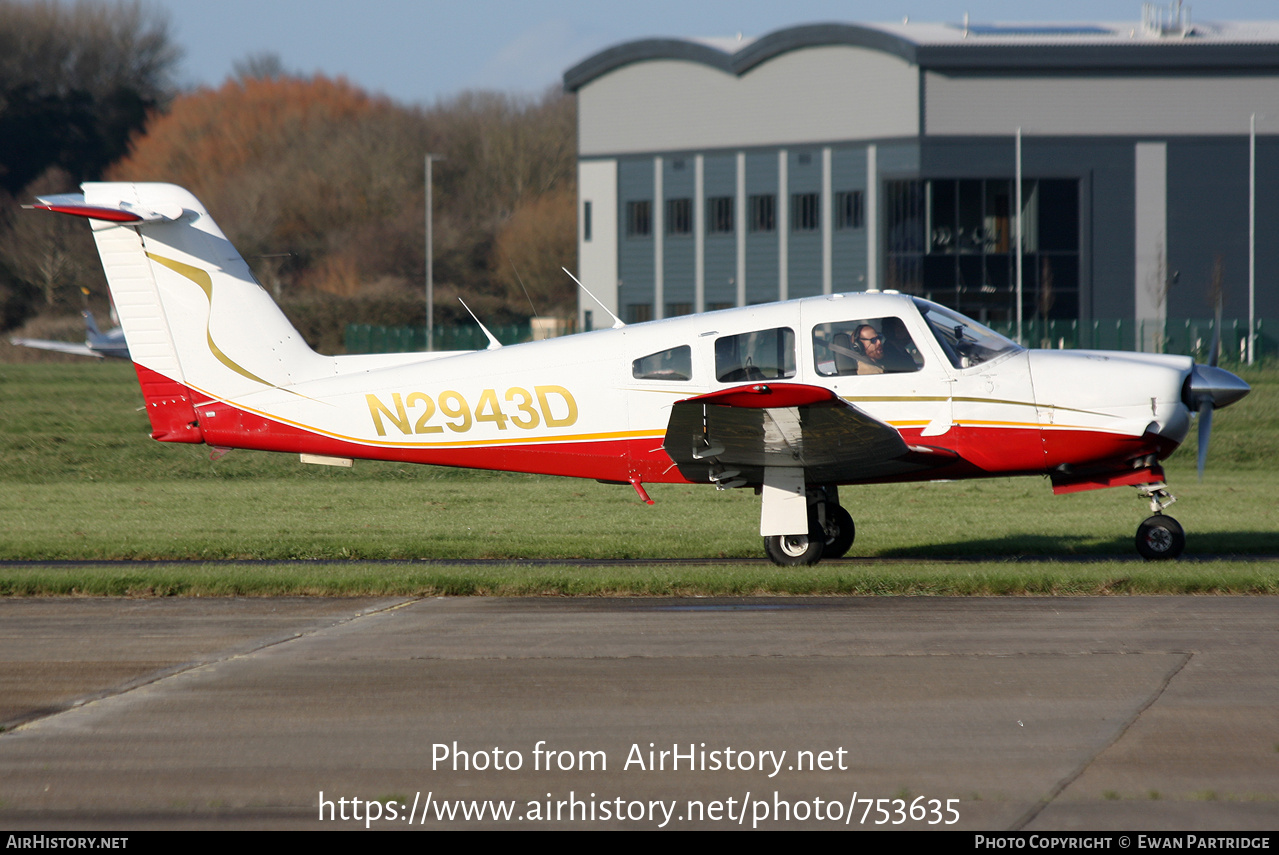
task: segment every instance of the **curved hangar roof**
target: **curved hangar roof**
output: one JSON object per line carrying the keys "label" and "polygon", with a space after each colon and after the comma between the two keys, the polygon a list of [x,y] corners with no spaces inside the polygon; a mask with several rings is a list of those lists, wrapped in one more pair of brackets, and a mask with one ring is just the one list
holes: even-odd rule
{"label": "curved hangar roof", "polygon": [[785,28],[756,39],[706,39],[650,38],[620,44],[590,56],[564,73],[565,90],[574,91],[623,66],[648,60],[669,59],[696,62],[738,76],[783,53],[818,46],[849,46],[878,50],[923,68],[937,70],[1018,69],[1222,69],[1279,69],[1279,22],[1232,22],[1188,25],[1180,29],[1151,31],[1138,23],[1019,24],[814,24]]}

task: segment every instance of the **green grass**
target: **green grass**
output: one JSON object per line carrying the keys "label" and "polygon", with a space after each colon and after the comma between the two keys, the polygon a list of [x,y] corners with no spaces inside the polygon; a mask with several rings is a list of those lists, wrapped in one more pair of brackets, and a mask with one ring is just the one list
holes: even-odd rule
{"label": "green grass", "polygon": [[797,596],[801,595],[1026,596],[1093,596],[1139,594],[1279,594],[1279,575],[1273,566],[1255,560],[1151,565],[1134,561],[1056,562],[981,561],[859,565],[854,562],[824,562],[815,567],[783,570],[762,559],[734,564],[539,565],[454,565],[416,562],[303,564],[205,564],[63,567],[0,567],[0,596],[85,595],[138,596],[468,596]]}
{"label": "green grass", "polygon": [[[1133,531],[1148,511],[1129,488],[1054,497],[1044,478],[842,487],[841,500],[857,521],[858,537],[850,556],[916,559],[888,566],[826,561],[813,570],[782,571],[766,563],[713,566],[569,567],[450,567],[409,563],[360,565],[364,559],[534,559],[759,558],[758,501],[749,491],[721,492],[693,485],[653,485],[654,507],[643,505],[630,488],[571,479],[358,461],[351,470],[301,465],[295,455],[237,451],[211,462],[208,447],[153,443],[130,364],[0,364],[0,560],[320,558],[354,562],[319,565],[0,568],[0,594],[70,593],[563,594],[925,593],[934,594],[1232,592],[1275,593],[1279,564],[1253,560],[1148,565],[1105,558],[1131,555]],[[1188,554],[1279,554],[1279,368],[1241,372],[1255,393],[1216,417],[1207,478],[1200,484],[1194,476],[1194,438],[1169,462],[1170,483],[1179,500],[1171,511],[1189,531]],[[1024,556],[1099,556],[1097,562],[1009,562]],[[960,564],[936,562],[966,556],[981,560]]]}
{"label": "green grass", "polygon": [[[471,475],[419,480],[311,479],[300,473],[295,479],[283,477],[0,485],[0,559],[203,559],[248,558],[407,559],[732,558],[761,556],[757,500],[749,491],[721,492],[698,486],[657,485],[649,490],[657,504],[644,506],[629,488],[552,477]],[[875,486],[841,490],[841,499],[856,519],[859,534],[850,556],[923,557],[1051,555],[1130,555],[1135,526],[1149,511],[1130,489],[1055,496],[1042,479],[998,479],[989,481]],[[1187,478],[1178,486],[1177,517],[1192,535],[1187,554],[1279,553],[1272,475],[1247,473],[1212,473],[1202,484]]]}

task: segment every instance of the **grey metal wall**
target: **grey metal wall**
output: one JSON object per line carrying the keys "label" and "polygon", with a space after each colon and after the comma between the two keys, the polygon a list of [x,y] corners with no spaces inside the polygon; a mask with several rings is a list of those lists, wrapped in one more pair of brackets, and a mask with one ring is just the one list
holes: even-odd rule
{"label": "grey metal wall", "polygon": [[[833,231],[832,237],[832,292],[838,292],[865,290],[867,267],[867,227],[864,219],[860,228]],[[867,158],[865,147],[848,148],[839,146],[832,151],[831,166],[831,188],[833,193],[848,191],[861,191],[863,195],[863,217],[869,216],[869,212],[865,210],[867,183]]]}
{"label": "grey metal wall", "polygon": [[630,64],[592,81],[579,90],[579,154],[589,156],[677,150],[707,150],[806,143],[816,140],[855,140],[912,135],[919,133],[919,70],[899,57],[860,47],[826,46],[780,55],[746,72],[741,77],[694,62],[660,59]]}
{"label": "grey metal wall", "polygon": [[[1169,317],[1210,317],[1213,310],[1209,289],[1216,257],[1222,260],[1224,314],[1228,317],[1247,317],[1248,255],[1248,139],[1177,139],[1168,144],[1168,265],[1173,281],[1168,290]],[[1279,312],[1279,247],[1274,239],[1279,223],[1279,143],[1263,140],[1258,147],[1258,217],[1257,272],[1259,312],[1262,316],[1275,317]]]}
{"label": "grey metal wall", "polygon": [[[776,232],[752,232],[748,222],[742,224],[746,231],[746,264],[747,304],[776,300],[778,292],[779,246]],[[752,151],[746,154],[745,192],[748,199],[753,195],[776,194],[779,180],[777,151]],[[747,218],[750,212],[747,206]]]}
{"label": "grey metal wall", "polygon": [[[803,231],[798,226],[791,211],[788,233],[781,236],[788,241],[788,294],[792,298],[822,294],[822,229],[830,226],[819,214],[816,230]],[[822,194],[822,154],[820,149],[804,147],[788,150],[788,188],[778,204],[790,206],[792,196],[799,194]]]}
{"label": "grey metal wall", "polygon": [[[673,234],[670,230],[670,222],[663,216],[664,232],[661,236],[663,243],[664,275],[664,303],[693,305],[695,299],[694,288],[694,235],[691,231],[685,234]],[[673,155],[663,158],[663,194],[665,200],[682,199],[694,200],[695,194],[695,158],[691,155]],[[662,316],[670,314],[663,309]],[[665,203],[655,200],[654,205]]]}
{"label": "grey metal wall", "polygon": [[618,164],[618,210],[617,219],[619,234],[619,315],[626,319],[626,306],[638,303],[654,304],[654,237],[636,238],[627,235],[627,202],[635,200],[652,200],[654,195],[653,162],[651,158],[621,159]]}
{"label": "grey metal wall", "polygon": [[1158,136],[1247,134],[1250,112],[1279,115],[1279,75],[1230,73],[1090,74],[942,74],[931,70],[924,74],[924,135],[982,135],[1001,132],[1012,134],[1017,126],[1039,135],[1153,135]]}
{"label": "grey metal wall", "polygon": [[[726,234],[710,234],[708,228],[705,240],[704,263],[704,302],[708,305],[736,305],[736,231],[743,227],[743,223],[735,219],[733,232]],[[707,198],[736,197],[736,157],[732,154],[717,154],[704,157],[704,191]]]}

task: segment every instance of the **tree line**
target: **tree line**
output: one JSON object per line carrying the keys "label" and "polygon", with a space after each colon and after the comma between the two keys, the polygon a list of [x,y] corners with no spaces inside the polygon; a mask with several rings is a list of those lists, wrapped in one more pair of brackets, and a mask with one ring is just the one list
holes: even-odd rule
{"label": "tree line", "polygon": [[425,321],[425,156],[433,155],[436,323],[462,323],[467,316],[455,298],[460,296],[487,321],[512,324],[533,315],[572,316],[576,300],[573,284],[558,268],[575,266],[575,101],[557,88],[536,97],[470,91],[428,107],[402,105],[343,80],[291,73],[272,55],[250,56],[219,87],[177,92],[172,82],[179,56],[163,17],[134,2],[65,4],[0,2],[0,325],[9,330],[36,315],[77,312],[87,291],[100,306],[106,287],[84,223],[20,210],[36,194],[72,191],[83,180],[169,181],[193,191],[308,338],[331,350],[345,321],[418,325]]}

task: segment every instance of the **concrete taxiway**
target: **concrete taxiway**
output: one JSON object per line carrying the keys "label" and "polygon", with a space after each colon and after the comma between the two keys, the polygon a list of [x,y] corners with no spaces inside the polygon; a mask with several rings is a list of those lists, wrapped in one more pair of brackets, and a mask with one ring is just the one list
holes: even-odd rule
{"label": "concrete taxiway", "polygon": [[[20,599],[0,602],[0,825],[7,829],[450,827],[958,828],[969,830],[1274,830],[1279,823],[1279,598],[1114,597],[1110,598],[520,599]],[[494,821],[491,810],[509,804],[512,818]],[[484,804],[483,819],[461,819]]]}

